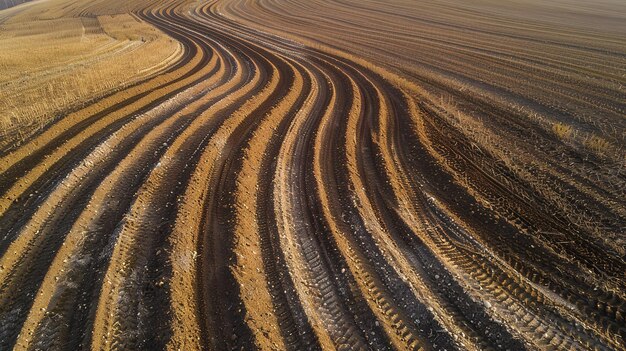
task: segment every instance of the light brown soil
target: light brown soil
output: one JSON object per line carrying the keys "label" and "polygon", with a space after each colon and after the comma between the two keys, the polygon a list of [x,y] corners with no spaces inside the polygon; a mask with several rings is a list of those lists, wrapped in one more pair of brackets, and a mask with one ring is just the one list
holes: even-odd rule
{"label": "light brown soil", "polygon": [[[593,5],[579,1],[362,1],[222,0],[203,2],[113,1],[51,2],[47,5],[25,4],[0,12],[0,23],[17,23],[35,6],[50,6],[46,16],[76,16],[66,26],[111,14],[137,20],[172,39],[181,52],[135,76],[113,93],[84,101],[80,108],[62,108],[63,115],[0,154],[0,350],[156,350],[456,349],[461,350],[577,349],[618,350],[626,349],[625,174],[626,85],[625,6],[618,1],[605,0]],[[64,76],[64,70],[43,64],[31,76],[42,82]],[[85,60],[110,55],[109,47],[93,49]],[[118,28],[109,34],[119,38],[130,33]],[[17,75],[0,84],[15,84]]]}

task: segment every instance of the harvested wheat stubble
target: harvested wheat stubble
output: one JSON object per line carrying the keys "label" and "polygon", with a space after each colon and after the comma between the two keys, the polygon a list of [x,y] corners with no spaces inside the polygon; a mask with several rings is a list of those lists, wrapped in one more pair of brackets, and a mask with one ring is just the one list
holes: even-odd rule
{"label": "harvested wheat stubble", "polygon": [[[183,53],[182,46],[156,29],[127,14],[107,16],[75,18],[62,15],[48,19],[40,19],[42,10],[37,6],[22,13],[16,18],[12,17],[1,25],[0,44],[3,49],[0,53],[0,87],[3,91],[3,98],[0,102],[0,124],[1,132],[0,149],[3,153],[14,148],[42,130],[69,111],[78,109],[88,102],[121,89],[146,78],[162,72],[164,68],[180,58]],[[134,57],[143,57],[139,61]]]}
{"label": "harvested wheat stubble", "polygon": [[0,106],[10,117],[3,120],[0,163],[0,350],[126,350],[131,349],[220,350],[391,349],[456,350],[621,350],[626,348],[626,236],[626,157],[626,75],[626,5],[616,0],[604,0],[591,4],[578,0],[543,1],[377,0],[263,0],[155,1],[52,0],[19,5],[0,12],[0,45],[10,49],[0,53]]}

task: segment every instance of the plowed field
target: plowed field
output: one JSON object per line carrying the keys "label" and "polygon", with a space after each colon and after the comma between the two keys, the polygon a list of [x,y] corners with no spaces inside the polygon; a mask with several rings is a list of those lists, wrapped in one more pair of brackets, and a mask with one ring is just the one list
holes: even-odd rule
{"label": "plowed field", "polygon": [[[294,0],[126,1],[122,4],[87,1],[63,8],[77,18],[126,13],[177,41],[183,52],[134,83],[75,107],[24,140],[0,153],[0,350],[201,350],[411,349],[456,350],[625,350],[626,342],[626,6],[618,1],[524,1]],[[0,23],[20,14],[22,6],[46,6],[41,1],[0,11]]]}

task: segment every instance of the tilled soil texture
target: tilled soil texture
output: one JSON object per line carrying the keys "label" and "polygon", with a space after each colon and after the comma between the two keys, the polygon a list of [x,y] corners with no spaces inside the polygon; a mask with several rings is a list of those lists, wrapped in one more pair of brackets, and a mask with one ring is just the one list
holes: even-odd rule
{"label": "tilled soil texture", "polygon": [[[0,350],[251,350],[366,349],[501,350],[622,350],[626,348],[626,234],[626,185],[624,148],[626,144],[626,31],[622,4],[608,0],[593,5],[574,0],[554,2],[430,1],[220,0],[195,2],[142,2],[125,4],[135,18],[154,26],[180,43],[184,53],[160,73],[71,112],[0,157]],[[78,16],[98,15],[98,1]]]}

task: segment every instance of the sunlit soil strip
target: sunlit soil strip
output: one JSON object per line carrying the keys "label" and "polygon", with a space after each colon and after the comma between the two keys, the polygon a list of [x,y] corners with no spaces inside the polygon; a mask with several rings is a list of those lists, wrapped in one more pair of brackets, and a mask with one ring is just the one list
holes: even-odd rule
{"label": "sunlit soil strip", "polygon": [[[399,275],[408,281],[417,299],[428,305],[433,310],[434,316],[440,323],[450,331],[464,348],[476,350],[480,349],[481,341],[466,324],[463,320],[455,319],[455,314],[451,312],[445,302],[434,293],[432,286],[421,277],[424,273],[407,259],[406,255],[397,245],[394,238],[390,235],[383,224],[373,219],[378,218],[376,211],[368,196],[366,185],[363,181],[365,177],[361,170],[358,159],[359,158],[358,147],[359,142],[358,123],[364,123],[354,119],[350,119],[346,136],[349,174],[356,197],[353,204],[359,212],[361,218],[370,218],[364,221],[366,228],[376,242],[386,258],[397,271]],[[375,89],[376,97],[380,105],[377,121],[381,124],[379,131],[380,135],[374,135],[376,145],[389,140],[387,134],[389,126],[385,125],[391,116],[387,105],[388,101],[379,88],[374,82],[370,82]],[[383,154],[383,158],[389,160],[388,155]],[[393,172],[389,177],[393,181]]]}
{"label": "sunlit soil strip", "polygon": [[[173,273],[170,286],[173,308],[173,336],[167,347],[171,350],[189,349],[196,350],[202,349],[202,345],[210,340],[201,341],[201,331],[203,323],[201,310],[205,307],[199,302],[201,298],[198,294],[199,289],[205,289],[198,286],[202,280],[198,275],[199,260],[203,259],[202,251],[198,252],[199,244],[205,213],[201,210],[206,202],[208,194],[216,189],[211,189],[210,175],[217,171],[214,168],[223,154],[224,148],[229,137],[235,128],[249,118],[248,112],[253,110],[263,103],[276,88],[280,79],[275,68],[270,81],[256,94],[252,89],[260,83],[259,69],[257,65],[255,76],[250,84],[234,93],[228,102],[224,99],[209,111],[216,113],[233,101],[252,96],[244,103],[228,118],[224,122],[212,137],[202,154],[197,167],[191,177],[190,183],[181,199],[178,213],[172,233],[169,240],[172,246],[171,259]],[[264,296],[264,292],[259,292],[260,296]],[[208,330],[210,339],[212,331]]]}
{"label": "sunlit soil strip", "polygon": [[[89,158],[83,161],[81,166],[77,167],[69,174],[65,178],[48,197],[48,199],[38,210],[7,250],[12,255],[4,255],[0,260],[2,269],[0,269],[0,297],[12,279],[9,278],[13,276],[20,277],[12,270],[16,269],[25,270],[29,265],[17,265],[25,259],[34,259],[37,255],[28,257],[28,251],[38,247],[38,243],[43,243],[46,238],[45,231],[41,232],[48,223],[54,223],[52,219],[61,215],[65,211],[57,211],[57,207],[65,208],[64,204],[69,196],[81,186],[85,177],[110,155],[116,145],[132,134],[143,125],[152,117],[148,114],[139,117],[129,123],[115,133],[96,148]],[[215,58],[207,65],[206,70],[211,70],[218,62]],[[48,164],[44,162],[40,167],[44,167]],[[22,184],[16,184],[17,188]]]}
{"label": "sunlit soil strip", "polygon": [[[346,258],[350,270],[355,277],[362,293],[366,298],[368,304],[383,326],[388,336],[396,348],[401,349],[430,348],[428,344],[415,326],[396,304],[382,283],[358,245],[350,239],[351,234],[342,232],[348,228],[342,228],[338,222],[336,213],[331,210],[336,207],[331,205],[334,200],[324,175],[332,171],[325,168],[322,153],[324,143],[321,138],[325,133],[332,133],[332,129],[325,123],[321,128],[316,145],[315,172],[325,217],[331,228],[331,231],[340,250]],[[348,156],[348,162],[347,166],[350,175],[354,173],[358,133],[356,127],[362,116],[362,92],[354,80],[350,79],[351,87],[355,94],[355,101],[348,117],[345,139]],[[382,227],[374,226],[376,216],[370,207],[369,217],[362,213],[361,218],[370,218],[364,222],[368,232],[383,231]],[[351,188],[355,189],[357,196],[364,191],[364,184],[353,180]],[[354,205],[358,211],[362,211],[355,200]],[[380,249],[384,252],[384,246],[380,245]],[[326,121],[330,120],[330,116],[326,116]],[[359,203],[363,203],[363,199],[359,199]]]}
{"label": "sunlit soil strip", "polygon": [[[135,191],[132,180],[144,171],[147,166],[144,162],[164,148],[191,120],[186,112],[194,107],[190,106],[172,116],[146,134],[133,150],[122,160],[117,168],[102,182],[69,232],[50,267],[38,293],[16,344],[16,349],[28,349],[33,346],[42,347],[47,342],[54,342],[65,339],[62,335],[69,324],[60,322],[59,317],[69,318],[72,314],[70,309],[82,307],[74,305],[80,293],[78,287],[89,275],[88,269],[101,253],[101,246],[107,239],[95,233],[98,229],[111,226],[108,222],[112,216],[127,209],[119,206],[124,197],[128,197]],[[167,112],[169,106],[177,103],[168,100],[154,110]],[[206,84],[212,84],[225,75],[222,71]],[[199,87],[195,86],[190,89],[198,93]],[[172,99],[182,99],[182,93]],[[146,123],[141,118],[135,124]],[[135,129],[140,126],[130,125],[129,128]],[[49,320],[55,315],[54,321]]]}
{"label": "sunlit soil strip", "polygon": [[[289,166],[291,163],[292,151],[294,147],[294,135],[296,135],[304,122],[308,109],[306,109],[296,115],[292,124],[278,154],[276,170],[274,177],[277,180],[274,186],[274,194],[275,210],[277,214],[277,226],[280,233],[281,247],[283,248],[287,263],[290,267],[290,274],[296,287],[296,293],[300,296],[305,312],[312,323],[314,330],[321,345],[326,348],[333,348],[333,343],[325,328],[323,327],[324,323],[313,306],[309,301],[311,297],[307,295],[307,284],[302,281],[299,277],[306,278],[305,268],[300,262],[304,261],[299,252],[298,245],[295,241],[289,218],[289,212],[293,210],[288,207],[288,200],[290,196],[290,192],[285,184],[289,178]],[[313,98],[319,94],[318,87],[315,83],[316,78],[312,82],[310,97],[306,104],[307,106]],[[331,100],[330,105],[335,104]]]}
{"label": "sunlit soil strip", "polygon": [[[138,334],[125,334],[129,330],[136,330],[141,322],[140,316],[132,312],[138,313],[140,298],[141,285],[145,278],[144,266],[152,250],[152,244],[159,228],[154,223],[162,223],[162,216],[175,199],[170,189],[175,189],[178,174],[185,168],[191,166],[188,159],[196,152],[194,145],[202,146],[203,140],[203,130],[210,127],[214,120],[214,114],[201,113],[183,133],[176,138],[138,191],[135,199],[119,230],[118,237],[103,284],[95,320],[93,346],[97,349],[109,347],[136,347],[140,341]],[[244,75],[242,69],[238,69],[235,75],[230,81],[211,92],[215,96],[228,92],[243,83]],[[195,105],[202,105],[201,100]]]}
{"label": "sunlit soil strip", "polygon": [[239,282],[241,294],[248,315],[246,319],[255,337],[257,345],[264,350],[273,348],[284,349],[283,339],[280,331],[277,316],[273,313],[274,309],[271,296],[266,285],[268,284],[267,275],[264,268],[259,236],[260,230],[257,218],[258,185],[260,176],[266,176],[262,171],[261,165],[273,133],[284,118],[290,118],[286,114],[299,96],[303,93],[303,79],[301,73],[289,62],[285,61],[294,75],[294,81],[287,95],[273,107],[254,132],[244,152],[244,159],[241,171],[238,175],[235,201],[236,217],[234,247],[236,254],[236,262],[232,269],[235,277]]}
{"label": "sunlit soil strip", "polygon": [[[112,155],[116,146],[145,125],[152,119],[158,118],[159,112],[155,113],[148,113],[132,121],[113,134],[101,144],[77,167],[60,182],[24,227],[20,233],[7,249],[10,253],[0,258],[0,295],[0,300],[7,299],[5,295],[14,293],[10,287],[14,280],[20,281],[28,270],[33,268],[30,262],[38,258],[37,252],[42,249],[51,232],[56,229],[55,222],[70,209],[66,207],[73,203],[70,197],[75,193],[85,184],[85,178],[93,176],[99,165]],[[213,60],[210,66],[214,66],[217,61]]]}

